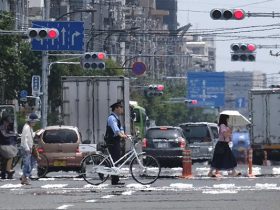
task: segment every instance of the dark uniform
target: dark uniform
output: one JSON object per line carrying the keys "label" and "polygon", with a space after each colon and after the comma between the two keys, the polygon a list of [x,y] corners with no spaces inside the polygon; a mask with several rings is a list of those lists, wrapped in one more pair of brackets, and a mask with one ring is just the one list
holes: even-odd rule
{"label": "dark uniform", "polygon": [[[108,149],[111,155],[114,162],[116,162],[121,156],[121,146],[120,144],[121,138],[120,136],[116,134],[116,130],[120,132],[121,131],[123,131],[123,129],[121,125],[121,123],[116,113],[114,113],[114,109],[119,106],[123,106],[121,101],[111,105],[111,106],[113,113],[108,117],[106,129],[105,140],[108,147]],[[112,175],[111,178],[112,185],[118,184],[119,180],[119,177],[117,176]],[[112,122],[111,123],[111,124],[108,123]],[[116,124],[117,121],[117,126]]]}

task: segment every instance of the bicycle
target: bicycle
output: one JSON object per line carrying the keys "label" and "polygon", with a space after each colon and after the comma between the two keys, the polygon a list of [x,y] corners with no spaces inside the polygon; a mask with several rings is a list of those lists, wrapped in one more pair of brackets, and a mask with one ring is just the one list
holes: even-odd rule
{"label": "bicycle", "polygon": [[[48,169],[49,163],[47,158],[44,154],[40,153],[39,154],[38,158],[36,158],[37,162],[35,167],[34,167],[32,171],[32,175],[31,179],[36,180],[43,177],[48,173]],[[20,140],[21,139],[17,140],[17,144],[16,144],[18,149],[18,153],[17,153],[16,157],[13,158],[12,163],[12,168],[16,168],[15,167],[19,162],[21,170],[23,166],[22,155],[22,149],[20,145]]]}
{"label": "bicycle", "polygon": [[[121,169],[124,165],[130,161],[129,167],[129,171],[135,181],[144,185],[151,184],[155,182],[158,178],[161,172],[161,168],[159,163],[153,156],[147,155],[143,152],[139,153],[136,150],[136,146],[139,142],[134,143],[134,142],[131,136],[128,136],[128,138],[131,142],[131,149],[127,152],[115,162],[113,160],[110,154],[106,145],[102,146],[106,149],[108,155],[100,154],[91,154],[86,156],[81,162],[81,166],[82,170],[80,174],[87,183],[94,185],[98,185],[105,182],[108,179],[109,175],[120,175]],[[118,163],[120,165],[117,167]]]}

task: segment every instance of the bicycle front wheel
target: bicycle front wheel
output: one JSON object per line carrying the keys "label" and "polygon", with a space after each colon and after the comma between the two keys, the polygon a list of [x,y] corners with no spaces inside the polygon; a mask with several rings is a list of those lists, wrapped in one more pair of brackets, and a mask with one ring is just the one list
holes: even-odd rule
{"label": "bicycle front wheel", "polygon": [[37,167],[35,167],[32,171],[32,177],[30,177],[31,179],[36,180],[40,178],[45,177],[48,172],[49,166],[49,162],[47,157],[43,154],[39,153],[39,155],[37,159]]}
{"label": "bicycle front wheel", "polygon": [[104,182],[108,179],[109,175],[107,174],[97,173],[96,168],[97,170],[97,166],[106,167],[111,167],[110,161],[104,156],[100,154],[90,154],[83,159],[81,163],[81,174],[84,180],[88,183],[94,185],[98,185]]}
{"label": "bicycle front wheel", "polygon": [[151,184],[155,182],[158,178],[160,174],[161,170],[160,164],[158,162],[153,156],[148,155],[144,154],[140,154],[131,161],[130,166],[130,172],[134,180],[139,183],[146,185],[147,184]]}

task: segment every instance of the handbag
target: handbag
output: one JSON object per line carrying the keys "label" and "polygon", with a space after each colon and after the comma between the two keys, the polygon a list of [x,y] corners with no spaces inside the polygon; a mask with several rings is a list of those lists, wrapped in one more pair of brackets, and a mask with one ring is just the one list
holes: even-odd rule
{"label": "handbag", "polygon": [[39,159],[39,154],[38,149],[36,145],[33,145],[32,148],[32,152],[31,152],[33,156],[37,159]]}
{"label": "handbag", "polygon": [[17,147],[13,145],[0,145],[0,155],[5,158],[8,159],[15,157],[17,155],[18,151]]}

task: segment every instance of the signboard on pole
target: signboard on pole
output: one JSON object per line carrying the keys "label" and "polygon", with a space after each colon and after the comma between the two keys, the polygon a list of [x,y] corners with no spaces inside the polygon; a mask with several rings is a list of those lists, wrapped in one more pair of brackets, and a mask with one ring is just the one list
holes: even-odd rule
{"label": "signboard on pole", "polygon": [[58,30],[59,34],[57,38],[55,39],[32,39],[32,50],[37,51],[83,51],[84,47],[84,22],[78,21],[33,21],[32,24],[32,28],[54,28]]}
{"label": "signboard on pole", "polygon": [[188,88],[187,86],[188,91],[187,96],[188,99],[197,100],[197,104],[194,106],[220,107],[224,106],[225,94],[225,79],[224,72],[188,72],[187,74],[188,84]]}
{"label": "signboard on pole", "polygon": [[38,96],[40,94],[41,80],[39,75],[33,75],[32,78],[32,95],[34,96]]}

